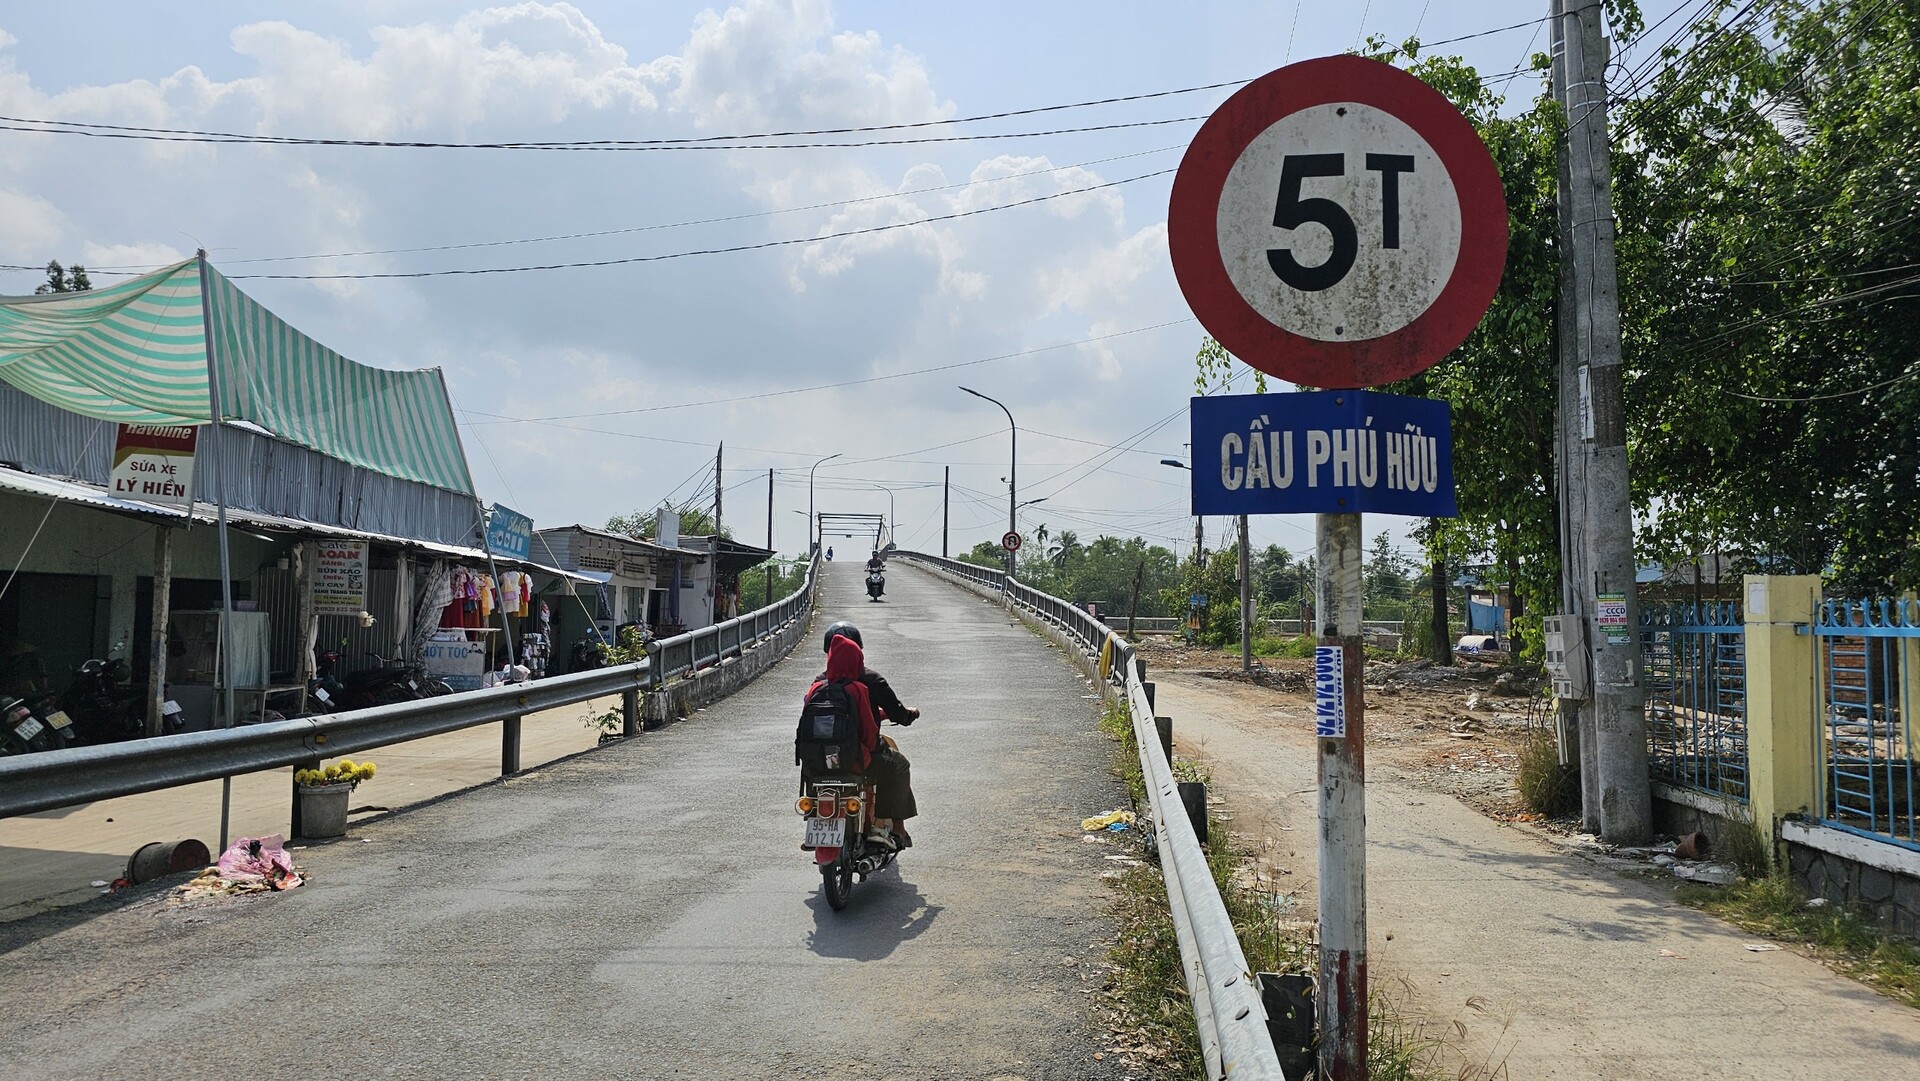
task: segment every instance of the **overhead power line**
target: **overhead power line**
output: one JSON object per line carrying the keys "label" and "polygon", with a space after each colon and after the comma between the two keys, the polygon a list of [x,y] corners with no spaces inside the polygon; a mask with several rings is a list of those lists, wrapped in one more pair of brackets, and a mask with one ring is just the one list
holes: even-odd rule
{"label": "overhead power line", "polygon": [[[469,411],[504,423],[535,423],[629,415],[724,404],[848,387],[945,371],[1095,343],[1183,324],[1191,319],[1176,319],[1157,324],[982,358],[843,381],[741,395],[626,409],[536,417],[518,417]],[[864,459],[871,462],[883,459]]]}
{"label": "overhead power line", "polygon": [[524,273],[651,263],[692,257],[735,253],[817,243],[960,219],[1037,204],[1053,200],[1112,188],[1172,174],[1175,169],[1166,169],[1133,177],[1096,184],[998,205],[951,212],[909,221],[841,231],[823,235],[690,250],[654,255],[487,268],[456,268],[416,271],[315,273],[274,273],[230,275],[234,279],[327,280],[375,280]]}
{"label": "overhead power line", "polygon": [[372,147],[398,149],[517,150],[552,152],[643,152],[648,153],[698,151],[836,149],[1035,138],[1192,123],[1207,119],[1202,115],[1017,132],[949,135],[865,140],[757,143],[686,140],[612,140],[554,143],[473,143],[293,138],[210,132],[170,133],[166,130],[57,121],[46,121],[0,116],[0,130],[124,140],[221,145],[316,146]]}

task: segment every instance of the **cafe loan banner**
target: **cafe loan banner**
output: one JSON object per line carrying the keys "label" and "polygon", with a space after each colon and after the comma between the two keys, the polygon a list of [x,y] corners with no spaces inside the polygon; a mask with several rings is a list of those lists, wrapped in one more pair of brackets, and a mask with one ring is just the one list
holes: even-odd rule
{"label": "cafe loan banner", "polygon": [[313,591],[315,612],[328,615],[357,615],[366,608],[369,544],[365,541],[332,540],[317,543]]}

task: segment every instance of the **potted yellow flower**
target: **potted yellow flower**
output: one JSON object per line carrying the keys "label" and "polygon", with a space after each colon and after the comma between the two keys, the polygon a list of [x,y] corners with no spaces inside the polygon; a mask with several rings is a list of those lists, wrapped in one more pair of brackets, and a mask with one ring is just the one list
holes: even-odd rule
{"label": "potted yellow flower", "polygon": [[327,838],[343,836],[346,832],[349,794],[360,783],[373,777],[377,769],[372,761],[359,763],[344,758],[331,765],[320,769],[297,770],[294,775],[301,806],[301,834],[308,838]]}

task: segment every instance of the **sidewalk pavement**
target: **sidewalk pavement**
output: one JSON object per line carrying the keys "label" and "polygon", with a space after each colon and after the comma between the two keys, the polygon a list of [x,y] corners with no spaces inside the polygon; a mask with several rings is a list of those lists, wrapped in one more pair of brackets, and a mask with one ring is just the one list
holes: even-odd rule
{"label": "sidewalk pavement", "polygon": [[[1452,1044],[1446,1077],[1464,1065],[1484,1070],[1461,1077],[1785,1081],[1901,1079],[1920,1077],[1920,1013],[1789,951],[1748,952],[1753,936],[1679,903],[1661,886],[1596,867],[1551,845],[1536,833],[1492,821],[1451,796],[1415,787],[1392,766],[1369,762],[1367,800],[1370,975],[1373,991],[1402,999]],[[1198,677],[1158,673],[1157,705],[1172,718],[1180,752],[1206,761],[1243,843],[1271,840],[1281,888],[1294,894],[1298,914],[1311,921],[1316,901],[1315,748],[1310,712],[1281,699],[1266,703],[1207,687]]]}
{"label": "sidewalk pavement", "polygon": [[[201,839],[217,857],[222,784],[218,780],[0,820],[0,923],[92,899],[101,892],[90,883],[122,877],[132,853],[147,842]],[[350,755],[379,766],[377,777],[354,790],[350,813],[401,807],[488,782],[500,776],[501,725],[487,725]],[[585,715],[620,707],[618,695],[525,716],[522,725],[521,766],[528,768],[595,747],[599,731],[584,724]],[[229,837],[286,834],[291,828],[291,767],[233,777]]]}

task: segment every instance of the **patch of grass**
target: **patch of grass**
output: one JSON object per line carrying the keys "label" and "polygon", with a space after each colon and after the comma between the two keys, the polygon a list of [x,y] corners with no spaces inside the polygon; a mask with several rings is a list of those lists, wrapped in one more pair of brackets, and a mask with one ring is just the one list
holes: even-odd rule
{"label": "patch of grass", "polygon": [[1265,637],[1255,638],[1252,644],[1252,651],[1256,656],[1294,659],[1307,659],[1314,655],[1315,640],[1309,636],[1304,635],[1288,638],[1275,638]]}
{"label": "patch of grass", "polygon": [[1768,876],[1771,871],[1771,845],[1756,826],[1750,823],[1733,822],[1726,825],[1725,829],[1718,831],[1714,841],[1719,847],[1713,855],[1722,862],[1732,865],[1744,879],[1754,880]]}
{"label": "patch of grass", "polygon": [[1580,797],[1580,776],[1577,767],[1560,763],[1556,741],[1548,730],[1533,730],[1524,737],[1518,749],[1516,788],[1523,803],[1532,811],[1550,817],[1571,813],[1578,809]]}
{"label": "patch of grass", "polygon": [[1757,934],[1799,947],[1837,970],[1908,1006],[1920,1009],[1920,946],[1889,934],[1839,906],[1809,907],[1806,896],[1781,872],[1723,887],[1683,886],[1678,893],[1679,900]]}

